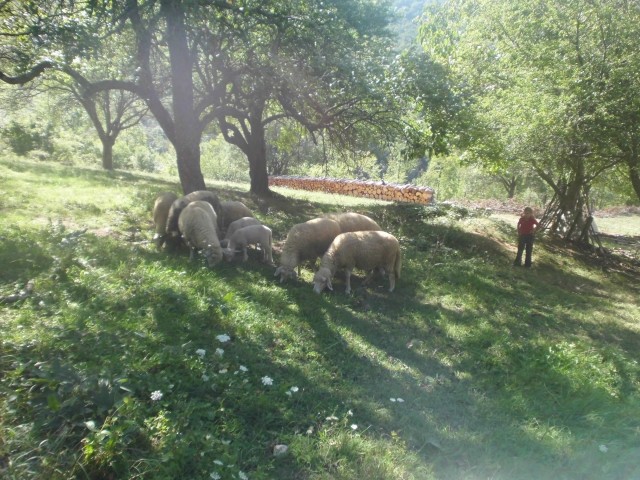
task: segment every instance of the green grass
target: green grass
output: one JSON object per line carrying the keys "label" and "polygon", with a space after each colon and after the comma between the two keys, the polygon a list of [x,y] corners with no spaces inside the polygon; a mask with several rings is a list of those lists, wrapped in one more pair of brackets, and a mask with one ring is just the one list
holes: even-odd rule
{"label": "green grass", "polygon": [[[543,239],[535,246],[533,270],[513,269],[513,225],[456,208],[390,204],[337,196],[277,190],[284,196],[266,202],[247,195],[245,186],[211,182],[224,198],[243,200],[274,232],[274,239],[281,243],[291,225],[326,212],[347,208],[367,213],[400,239],[404,255],[403,274],[392,295],[381,278],[365,289],[360,286],[362,274],[353,279],[354,294],[346,297],[341,279],[334,281],[335,292],[318,296],[311,290],[312,269],[304,269],[301,282],[279,284],[270,268],[255,259],[206,269],[202,261],[189,263],[186,255],[171,256],[154,251],[150,208],[158,191],[180,189],[170,178],[65,167],[0,159],[0,298],[17,293],[30,279],[36,283],[32,296],[0,306],[0,477],[9,479],[124,478],[172,479],[247,478],[256,479],[628,479],[640,477],[640,401],[639,397],[640,307],[637,272],[622,274],[586,262],[584,256]],[[275,445],[287,445],[286,455],[273,456]],[[151,400],[157,390],[163,398]]]}

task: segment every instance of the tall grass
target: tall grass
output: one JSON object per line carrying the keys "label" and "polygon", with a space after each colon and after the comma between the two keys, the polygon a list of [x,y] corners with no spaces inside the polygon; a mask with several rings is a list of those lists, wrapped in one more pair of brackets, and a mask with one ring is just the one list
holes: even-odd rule
{"label": "tall grass", "polygon": [[403,275],[391,295],[382,277],[363,289],[360,274],[353,280],[354,294],[348,297],[338,277],[332,294],[314,295],[310,283],[313,270],[306,268],[299,283],[277,283],[272,270],[253,256],[248,263],[223,264],[210,271],[202,262],[153,250],[150,208],[158,191],[180,189],[168,178],[0,160],[0,297],[7,300],[33,279],[33,294],[0,305],[0,474],[3,478],[302,479],[590,479],[639,477],[640,404],[638,397],[640,336],[638,282],[586,263],[582,257],[543,240],[535,246],[533,270],[511,268],[513,249],[512,226],[456,208],[408,206],[306,194],[264,201],[245,194],[246,186],[211,182],[223,197],[244,200],[281,242],[291,225],[322,213],[346,208],[368,213],[401,241],[404,256]]}

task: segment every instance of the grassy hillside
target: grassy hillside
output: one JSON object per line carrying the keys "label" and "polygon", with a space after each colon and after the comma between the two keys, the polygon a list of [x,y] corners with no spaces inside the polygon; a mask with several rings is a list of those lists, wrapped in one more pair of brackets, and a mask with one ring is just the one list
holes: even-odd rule
{"label": "grassy hillside", "polygon": [[[0,160],[0,327],[0,477],[10,479],[62,478],[235,479],[627,479],[640,477],[640,366],[640,295],[637,271],[608,271],[545,239],[536,245],[533,270],[511,267],[514,252],[513,225],[452,207],[404,206],[302,192],[264,203],[246,195],[246,186],[211,183],[224,199],[242,199],[273,232],[280,243],[292,225],[326,212],[348,209],[369,214],[401,241],[404,258],[402,277],[391,295],[383,278],[361,289],[362,274],[353,278],[354,295],[346,296],[342,280],[334,281],[335,291],[319,296],[311,291],[312,269],[306,268],[299,283],[279,284],[273,276],[274,268],[252,260],[205,269],[203,260],[189,264],[187,255],[168,256],[152,247],[151,205],[158,191],[179,189],[170,179]],[[30,280],[33,290],[19,295]]]}

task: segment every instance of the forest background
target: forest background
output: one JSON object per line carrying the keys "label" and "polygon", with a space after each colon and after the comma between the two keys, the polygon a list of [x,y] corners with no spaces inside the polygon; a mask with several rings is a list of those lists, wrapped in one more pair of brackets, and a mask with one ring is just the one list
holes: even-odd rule
{"label": "forest background", "polygon": [[[275,101],[262,105],[263,132],[251,131],[251,114],[202,125],[199,167],[204,178],[251,183],[253,192],[265,194],[264,183],[256,189],[253,174],[256,153],[263,156],[266,175],[296,175],[367,179],[434,187],[437,200],[504,200],[544,208],[555,195],[577,193],[568,210],[581,209],[584,195],[593,209],[637,204],[639,116],[638,56],[632,49],[638,7],[611,1],[574,4],[571,8],[547,1],[532,10],[522,1],[503,8],[490,2],[435,2],[399,0],[363,4],[360,20],[347,13],[356,6],[329,2],[324,10],[348,23],[355,33],[331,40],[341,47],[322,55],[338,57],[349,49],[355,56],[331,66],[335,83],[351,81],[350,87],[324,92],[323,107],[305,105],[287,85],[291,105]],[[21,78],[20,88],[0,82],[0,152],[70,165],[95,165],[102,159],[103,167],[179,175],[186,191],[199,183],[187,181],[172,138],[149,106],[123,89],[89,90],[87,79],[126,76],[131,64],[127,38],[105,44],[88,40],[89,31],[96,28],[86,11],[60,21],[46,17],[66,3],[49,1],[37,7],[24,3],[23,21],[17,21],[15,2],[2,2],[2,35],[6,39],[0,67],[4,80]],[[235,52],[237,64],[260,54],[253,44]],[[332,34],[318,12],[312,33]],[[91,2],[95,18],[119,12],[100,10],[100,2]],[[34,70],[48,61],[57,65],[45,74]],[[258,26],[261,11],[244,2]],[[339,69],[347,67],[359,78],[342,78]],[[261,86],[242,84],[255,97]],[[256,61],[262,74],[274,65]],[[81,49],[67,38],[74,27],[73,41],[87,43]],[[108,38],[117,31],[100,31],[101,39]],[[303,88],[321,87],[309,81]],[[178,112],[174,104],[165,111]],[[341,109],[349,115],[332,114]]]}

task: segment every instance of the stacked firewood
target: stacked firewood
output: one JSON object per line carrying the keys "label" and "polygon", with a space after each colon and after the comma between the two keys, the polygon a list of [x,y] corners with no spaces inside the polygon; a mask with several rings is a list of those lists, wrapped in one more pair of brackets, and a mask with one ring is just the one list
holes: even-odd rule
{"label": "stacked firewood", "polygon": [[317,191],[377,199],[395,202],[403,202],[423,204],[427,204],[432,201],[434,193],[432,188],[412,185],[408,184],[404,185],[387,183],[382,181],[370,181],[348,180],[329,178],[318,178],[287,176],[269,176],[269,186],[280,186],[295,189]]}

